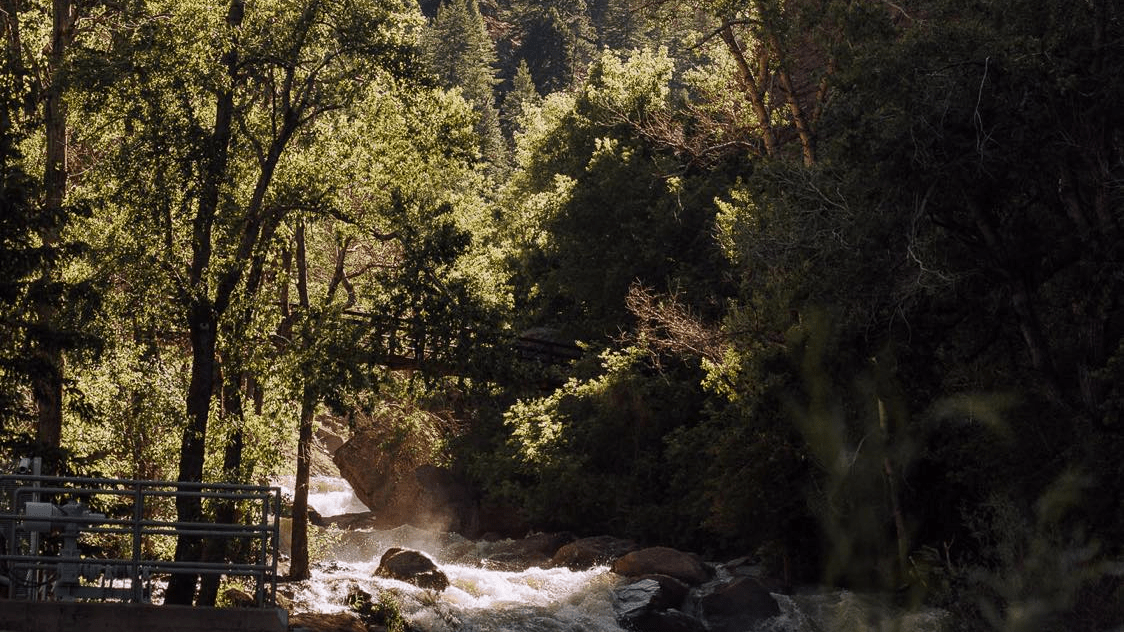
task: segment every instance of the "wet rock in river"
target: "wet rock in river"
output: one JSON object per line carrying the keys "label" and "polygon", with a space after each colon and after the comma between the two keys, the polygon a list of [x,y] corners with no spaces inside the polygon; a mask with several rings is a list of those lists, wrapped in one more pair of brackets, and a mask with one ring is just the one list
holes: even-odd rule
{"label": "wet rock in river", "polygon": [[656,577],[646,578],[614,590],[614,609],[618,622],[623,628],[637,632],[704,632],[706,628],[702,622],[678,609],[687,590],[686,586],[673,578],[662,576],[662,580]]}
{"label": "wet rock in river", "polygon": [[555,553],[550,562],[553,567],[565,567],[575,571],[582,570],[587,570],[596,566],[609,564],[625,554],[638,548],[634,541],[606,536],[596,536],[576,540],[563,546]]}
{"label": "wet rock in river", "polygon": [[552,556],[562,547],[576,539],[573,535],[566,532],[560,533],[544,533],[534,534],[521,539],[490,543],[481,563],[484,568],[509,571],[520,571],[535,567],[545,568],[549,566]]}
{"label": "wet rock in river", "polygon": [[707,568],[697,556],[666,547],[652,547],[627,553],[613,562],[611,570],[616,573],[628,577],[636,577],[653,574],[670,576],[690,585],[699,585],[709,580],[710,574]]}
{"label": "wet rock in river", "polygon": [[758,622],[780,614],[781,610],[771,593],[780,589],[780,585],[770,586],[767,581],[752,577],[742,576],[717,587],[711,592],[701,597],[698,603],[699,614],[705,619],[711,632],[740,632],[749,629]]}
{"label": "wet rock in river", "polygon": [[330,614],[320,613],[300,613],[289,618],[289,632],[368,632],[367,628],[357,616],[349,613],[334,613]]}
{"label": "wet rock in river", "polygon": [[[619,588],[615,592],[616,601],[619,612],[624,612],[639,606],[652,610],[677,609],[681,607],[688,593],[688,587],[678,580],[667,576],[657,575],[651,575]],[[632,604],[632,608],[626,608],[625,604]]]}
{"label": "wet rock in river", "polygon": [[429,558],[419,551],[394,547],[387,550],[383,555],[375,572],[376,576],[407,582],[421,588],[442,591],[449,586],[449,581],[445,573],[440,570]]}

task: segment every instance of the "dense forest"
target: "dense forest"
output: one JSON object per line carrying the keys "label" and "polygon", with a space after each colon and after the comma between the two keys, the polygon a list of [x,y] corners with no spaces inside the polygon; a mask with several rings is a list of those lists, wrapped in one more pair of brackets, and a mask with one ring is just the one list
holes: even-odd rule
{"label": "dense forest", "polygon": [[[487,501],[515,508],[530,528],[616,535],[718,555],[761,554],[788,582],[886,590],[954,611],[965,629],[1111,630],[1124,621],[1124,9],[1118,0],[185,0],[1,0],[4,57],[0,80],[0,430],[4,455],[41,454],[55,471],[129,478],[258,482],[287,471],[307,475],[309,437],[324,415],[386,433],[388,450],[412,450],[470,480]],[[169,586],[169,599],[190,602],[193,586]],[[189,498],[175,508],[182,518],[205,510]],[[185,540],[176,556],[198,555]]]}

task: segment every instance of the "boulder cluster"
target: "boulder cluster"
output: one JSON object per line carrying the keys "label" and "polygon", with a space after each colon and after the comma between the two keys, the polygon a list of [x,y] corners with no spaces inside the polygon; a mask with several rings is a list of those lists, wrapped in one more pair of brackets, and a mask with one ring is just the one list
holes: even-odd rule
{"label": "boulder cluster", "polygon": [[[641,548],[632,541],[605,536],[577,539],[568,534],[535,534],[522,539],[497,541],[481,565],[499,570],[516,571],[533,567],[565,567],[576,571],[605,565],[627,581],[614,590],[614,610],[622,628],[638,632],[739,632],[751,628],[758,622],[781,613],[773,594],[783,589],[779,582],[765,577],[760,568],[743,559],[720,565],[706,563],[697,555],[666,547]],[[419,551],[394,547],[383,554],[375,574],[441,592],[449,585],[448,578],[431,559]]]}

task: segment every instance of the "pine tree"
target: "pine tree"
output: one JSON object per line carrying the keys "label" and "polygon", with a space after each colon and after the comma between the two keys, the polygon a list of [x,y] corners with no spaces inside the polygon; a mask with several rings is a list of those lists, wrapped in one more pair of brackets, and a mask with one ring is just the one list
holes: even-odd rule
{"label": "pine tree", "polygon": [[526,61],[541,90],[547,93],[573,88],[581,82],[597,51],[596,42],[597,38],[585,0],[550,0],[545,2],[514,2],[508,20],[514,24],[517,33],[513,38],[520,42],[513,54]]}
{"label": "pine tree", "polygon": [[495,103],[495,87],[499,82],[496,75],[497,56],[495,47],[485,27],[484,21],[475,0],[449,0],[440,6],[423,43],[426,66],[442,87],[449,88],[460,88],[464,97],[473,107],[478,116],[476,131],[480,140],[480,151],[483,160],[502,172],[507,162],[506,147],[500,132],[500,118]]}
{"label": "pine tree", "polygon": [[4,272],[0,279],[0,382],[0,431],[7,435],[12,432],[13,421],[29,416],[20,390],[28,384],[28,367],[19,348],[27,335],[26,320],[27,316],[21,308],[28,289],[28,280],[38,267],[39,254],[32,244],[35,183],[25,169],[19,147],[20,136],[11,116],[17,109],[19,100],[13,89],[16,84],[15,60],[7,53],[0,81],[0,267]]}
{"label": "pine tree", "polygon": [[515,134],[522,131],[524,126],[522,119],[527,115],[530,110],[538,106],[542,102],[542,97],[538,92],[528,66],[525,60],[520,60],[513,81],[512,89],[504,97],[501,112],[501,121],[505,135],[508,139],[513,141]]}
{"label": "pine tree", "polygon": [[[83,209],[66,202],[66,110],[64,100],[63,53],[72,41],[74,15],[69,2],[61,1],[50,7],[13,5],[0,12],[0,29],[10,34],[4,46],[0,80],[0,267],[5,277],[0,281],[0,331],[3,344],[0,354],[0,418],[24,413],[25,395],[31,393],[37,417],[37,439],[49,457],[57,455],[63,422],[64,353],[92,345],[93,339],[82,331],[94,298],[88,280],[67,278],[65,267],[86,248],[66,235],[67,224]],[[24,13],[50,13],[53,19],[49,43],[39,57],[37,42],[28,42],[19,36]],[[26,139],[39,137],[43,142],[43,170],[36,173],[25,162],[19,145]]]}

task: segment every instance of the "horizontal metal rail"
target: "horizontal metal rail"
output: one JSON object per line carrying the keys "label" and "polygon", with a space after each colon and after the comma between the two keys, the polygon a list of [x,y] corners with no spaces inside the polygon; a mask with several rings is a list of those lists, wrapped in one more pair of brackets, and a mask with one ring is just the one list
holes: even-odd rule
{"label": "horizontal metal rail", "polygon": [[[217,483],[182,482],[12,474],[0,476],[0,489],[9,495],[7,512],[0,505],[0,530],[8,544],[0,554],[0,578],[9,584],[9,596],[14,598],[29,586],[38,592],[51,585],[62,598],[125,599],[136,602],[147,601],[153,576],[180,573],[243,576],[254,579],[255,602],[260,606],[272,606],[276,593],[281,498],[279,487]],[[156,539],[182,536],[249,543],[242,561],[175,561],[144,556],[143,550]],[[250,502],[249,509],[238,522],[157,519],[147,515],[162,504],[155,501],[187,497],[220,502]],[[79,536],[98,534],[131,536],[129,558],[82,557],[77,544]],[[96,498],[113,496],[126,503],[113,509],[129,511],[131,517],[112,517],[90,512],[84,503]],[[64,545],[60,555],[50,555],[38,549],[40,532],[62,533]],[[59,496],[72,498],[68,504],[47,509],[40,499]],[[81,583],[92,574],[99,575],[104,586],[98,589]],[[130,580],[129,589],[104,587],[106,580]],[[34,515],[28,515],[28,503],[37,503]],[[56,579],[43,579],[53,570]]]}
{"label": "horizontal metal rail", "polygon": [[[228,562],[184,562],[153,560],[140,560],[140,565],[149,570],[166,571],[195,570],[204,574],[246,574],[263,573],[271,570],[271,566]],[[21,555],[3,555],[4,561],[25,562],[48,569],[56,567],[60,563],[74,563],[97,567],[131,566],[137,563],[131,559],[52,556],[47,559],[43,556]]]}

